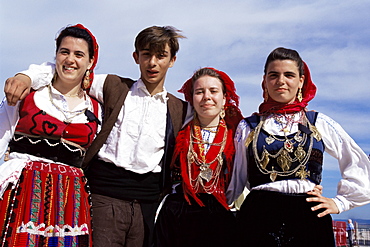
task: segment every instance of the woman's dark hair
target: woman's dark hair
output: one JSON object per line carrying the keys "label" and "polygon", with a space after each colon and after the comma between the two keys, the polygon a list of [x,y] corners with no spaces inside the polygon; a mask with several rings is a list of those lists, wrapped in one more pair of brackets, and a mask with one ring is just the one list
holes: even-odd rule
{"label": "woman's dark hair", "polygon": [[302,76],[304,73],[303,65],[303,61],[300,56],[298,52],[295,50],[294,50],[281,47],[277,48],[272,51],[267,58],[264,68],[264,72],[266,75],[268,64],[276,60],[291,60],[296,62],[299,71],[299,75]]}
{"label": "woman's dark hair", "polygon": [[56,40],[56,52],[57,52],[63,39],[66,37],[70,36],[71,37],[84,39],[88,44],[89,58],[92,59],[93,59],[94,55],[94,49],[93,40],[89,33],[85,30],[74,26],[70,26],[72,27],[67,27],[60,32]]}

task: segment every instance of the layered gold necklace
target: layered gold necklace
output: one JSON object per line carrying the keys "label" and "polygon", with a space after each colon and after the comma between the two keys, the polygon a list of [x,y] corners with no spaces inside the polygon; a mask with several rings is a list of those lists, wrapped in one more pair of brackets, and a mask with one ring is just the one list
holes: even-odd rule
{"label": "layered gold necklace", "polygon": [[[261,117],[261,120],[255,129],[251,131],[247,138],[245,144],[247,148],[252,141],[252,149],[256,164],[261,173],[270,175],[271,181],[275,181],[278,176],[289,176],[294,175],[302,179],[307,178],[311,173],[305,168],[311,154],[313,145],[313,138],[320,142],[321,136],[314,125],[309,122],[305,114],[302,111],[300,120],[296,122],[288,119],[284,127],[280,130],[284,132],[284,138],[280,138],[274,135],[270,134],[265,138],[266,145],[270,145],[276,141],[282,142],[284,144],[275,155],[268,152],[264,144],[261,156],[259,156],[257,148],[258,139],[260,135],[260,132],[263,127],[266,120],[265,116]],[[312,132],[311,134],[303,133],[298,129],[297,133],[289,139],[285,133],[289,132],[288,127],[291,129],[293,124],[298,122],[307,127]],[[271,158],[276,160],[277,165],[282,169],[276,170],[273,165],[269,171],[268,166]],[[281,124],[283,123],[280,119],[273,115],[274,120]],[[307,152],[303,149],[309,139],[309,143]],[[291,167],[294,162],[298,162],[297,167]]]}
{"label": "layered gold necklace", "polygon": [[[222,140],[218,143],[205,140],[201,137],[201,129],[199,125],[197,125],[197,121],[195,121],[194,126],[191,130],[190,136],[191,142],[187,155],[188,163],[188,172],[190,181],[194,191],[198,192],[201,187],[206,193],[211,194],[216,190],[219,179],[220,174],[222,170],[223,162],[222,154],[224,150],[226,142],[227,136],[227,131],[226,126],[223,126],[224,122],[220,123],[220,125],[216,132],[215,140],[217,135],[219,134],[221,125],[224,128]],[[206,145],[210,145],[209,151],[211,150],[212,146],[219,147],[216,154],[214,154],[214,158],[207,162],[205,147]],[[194,178],[192,173],[193,169],[199,169],[199,173],[197,173]],[[216,162],[218,162],[216,166],[213,170],[210,166]],[[198,151],[194,149],[194,145],[197,146]]]}

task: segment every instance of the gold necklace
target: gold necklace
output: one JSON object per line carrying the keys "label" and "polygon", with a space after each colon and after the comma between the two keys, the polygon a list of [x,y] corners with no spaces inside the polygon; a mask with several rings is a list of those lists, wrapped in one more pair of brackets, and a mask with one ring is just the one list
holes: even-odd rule
{"label": "gold necklace", "polygon": [[82,97],[83,95],[83,90],[80,88],[78,92],[75,94],[63,94],[63,96],[68,97]]}
{"label": "gold necklace", "polygon": [[[71,123],[73,118],[81,114],[85,113],[88,107],[85,108],[81,110],[75,112],[67,110],[62,109],[56,104],[55,104],[52,96],[51,87],[49,83],[48,87],[49,93],[49,99],[52,105],[60,112],[64,115],[65,119],[63,122],[67,123]],[[68,117],[67,114],[72,114],[72,115]]]}
{"label": "gold necklace", "polygon": [[[222,154],[225,147],[227,136],[227,130],[226,128],[221,143],[211,143],[201,140],[194,135],[192,129],[190,134],[191,142],[188,152],[187,156],[188,162],[188,173],[191,185],[195,191],[199,191],[200,186],[207,194],[212,194],[217,188],[216,184],[218,184],[220,174],[222,170],[223,162]],[[213,160],[209,162],[205,162],[205,155],[201,154],[200,155],[202,159],[199,159],[198,155],[193,148],[193,144],[201,144],[208,143],[217,146],[221,146],[219,152]],[[192,176],[192,167],[191,169],[193,163],[199,166],[200,172],[194,179]],[[215,162],[219,162],[216,167],[214,171],[209,167]],[[209,185],[205,185],[204,180],[209,183],[213,178],[213,181]],[[200,152],[204,151],[201,148]]]}
{"label": "gold necklace", "polygon": [[[307,138],[307,134],[303,133],[302,141],[299,143],[297,148],[294,153],[295,157],[293,159],[289,154],[289,152],[293,152],[293,144],[290,140],[284,139],[286,140],[276,139],[280,141],[284,141],[283,147],[274,155],[270,154],[264,146],[261,157],[260,158],[257,149],[257,144],[260,132],[265,121],[267,117],[262,117],[261,121],[257,126],[255,130],[250,133],[250,135],[253,135],[252,139],[248,136],[247,140],[246,145],[252,142],[252,147],[254,156],[257,166],[261,173],[265,174],[269,174],[271,181],[275,181],[277,176],[289,176],[293,174],[303,179],[309,176],[310,172],[306,170],[306,165],[308,161],[312,151],[314,134],[310,134],[310,141],[307,154],[303,147],[306,142]],[[283,171],[276,171],[272,165],[271,171],[267,169],[267,166],[270,161],[270,157],[272,158],[276,158],[278,164]],[[292,162],[299,162],[298,166],[294,169],[290,170]],[[309,122],[305,116],[304,122],[308,124],[311,130],[312,128]],[[287,147],[286,142],[289,142],[290,147]]]}

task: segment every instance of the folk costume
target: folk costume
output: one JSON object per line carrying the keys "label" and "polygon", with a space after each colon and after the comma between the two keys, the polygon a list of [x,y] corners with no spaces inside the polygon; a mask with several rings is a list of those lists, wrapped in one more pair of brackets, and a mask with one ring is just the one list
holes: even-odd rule
{"label": "folk costume", "polygon": [[[83,164],[91,192],[94,228],[93,237],[95,246],[112,245],[118,243],[133,244],[148,246],[152,243],[155,213],[159,203],[161,194],[170,182],[170,167],[176,136],[186,118],[188,107],[187,103],[177,98],[165,90],[153,96],[149,93],[141,79],[136,81],[114,75],[101,74],[95,76],[89,94],[104,105],[104,115],[101,129],[86,154]],[[48,83],[48,79],[53,66],[50,64],[32,65],[33,69],[21,72],[32,78],[32,87],[37,88]]]}
{"label": "folk costume", "polygon": [[[0,165],[0,223],[1,231],[0,246],[92,246],[92,238],[90,194],[84,174],[81,168],[83,159],[87,149],[92,143],[98,128],[99,103],[92,99],[81,89],[78,95],[86,99],[71,111],[67,107],[66,98],[50,84],[31,93],[15,107],[8,106],[4,98],[0,106],[1,134],[0,151],[1,155],[5,154],[5,162]],[[97,62],[98,48],[95,38],[90,34],[93,40],[95,50],[94,63],[90,70],[90,78],[93,78],[93,70]],[[85,78],[85,89],[90,86],[89,78]],[[89,31],[79,24],[75,27]]]}
{"label": "folk costume", "polygon": [[[156,225],[156,246],[171,246],[175,247],[184,246],[229,246],[234,241],[235,219],[226,201],[225,190],[230,180],[235,151],[233,143],[233,136],[237,123],[243,118],[238,107],[239,101],[233,82],[225,73],[213,69],[221,76],[226,89],[225,117],[220,120],[218,126],[211,128],[202,128],[195,113],[193,119],[178,133],[172,164],[172,177],[175,187],[174,193],[167,196],[157,218]],[[193,82],[190,78],[179,91],[184,93],[186,99],[192,106],[192,89]]]}
{"label": "folk costume", "polygon": [[343,179],[339,184],[337,196],[333,199],[340,212],[370,202],[369,194],[370,188],[369,161],[366,155],[335,121],[321,113],[306,110],[309,101],[315,97],[316,88],[311,79],[308,67],[304,63],[304,70],[305,80],[301,91],[302,97],[291,104],[281,104],[274,101],[270,98],[260,105],[259,112],[241,121],[235,134],[236,155],[234,170],[231,182],[227,192],[229,203],[233,202],[242,192],[245,186],[251,191],[247,196],[237,216],[240,246],[335,246],[332,225],[332,219],[329,214],[321,218],[316,217],[319,212],[310,210],[316,203],[306,201],[308,191],[312,190],[316,184],[320,184],[322,179],[323,157],[324,150],[338,160]]}

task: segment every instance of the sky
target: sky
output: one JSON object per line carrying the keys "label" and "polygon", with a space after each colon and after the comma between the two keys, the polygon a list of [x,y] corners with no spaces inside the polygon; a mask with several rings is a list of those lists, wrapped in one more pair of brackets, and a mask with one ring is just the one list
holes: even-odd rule
{"label": "sky", "polygon": [[[256,111],[262,100],[261,82],[265,60],[269,53],[278,46],[297,50],[310,69],[312,78],[318,89],[316,96],[307,108],[324,113],[338,122],[366,153],[370,155],[370,95],[370,87],[368,83],[370,64],[370,1],[364,0],[341,1],[333,0],[260,0],[256,1],[246,0],[174,0],[130,1],[126,0],[58,1],[40,0],[36,1],[0,0],[0,85],[2,89],[6,79],[27,68],[32,63],[39,64],[46,61],[54,62],[55,46],[55,39],[59,30],[71,24],[81,23],[90,29],[97,39],[100,47],[99,60],[95,73],[108,73],[136,79],[140,76],[139,69],[132,57],[134,38],[144,28],[155,25],[162,26],[173,26],[182,31],[187,38],[180,40],[180,48],[175,65],[168,72],[165,85],[166,89],[179,97],[184,98],[177,91],[196,69],[206,66],[214,67],[227,73],[235,82],[240,99],[243,115],[247,116]],[[324,196],[335,197],[337,184],[341,177],[336,159],[325,153],[323,181]],[[370,219],[370,204],[333,216],[334,219]],[[0,97],[5,96],[1,88]]]}

